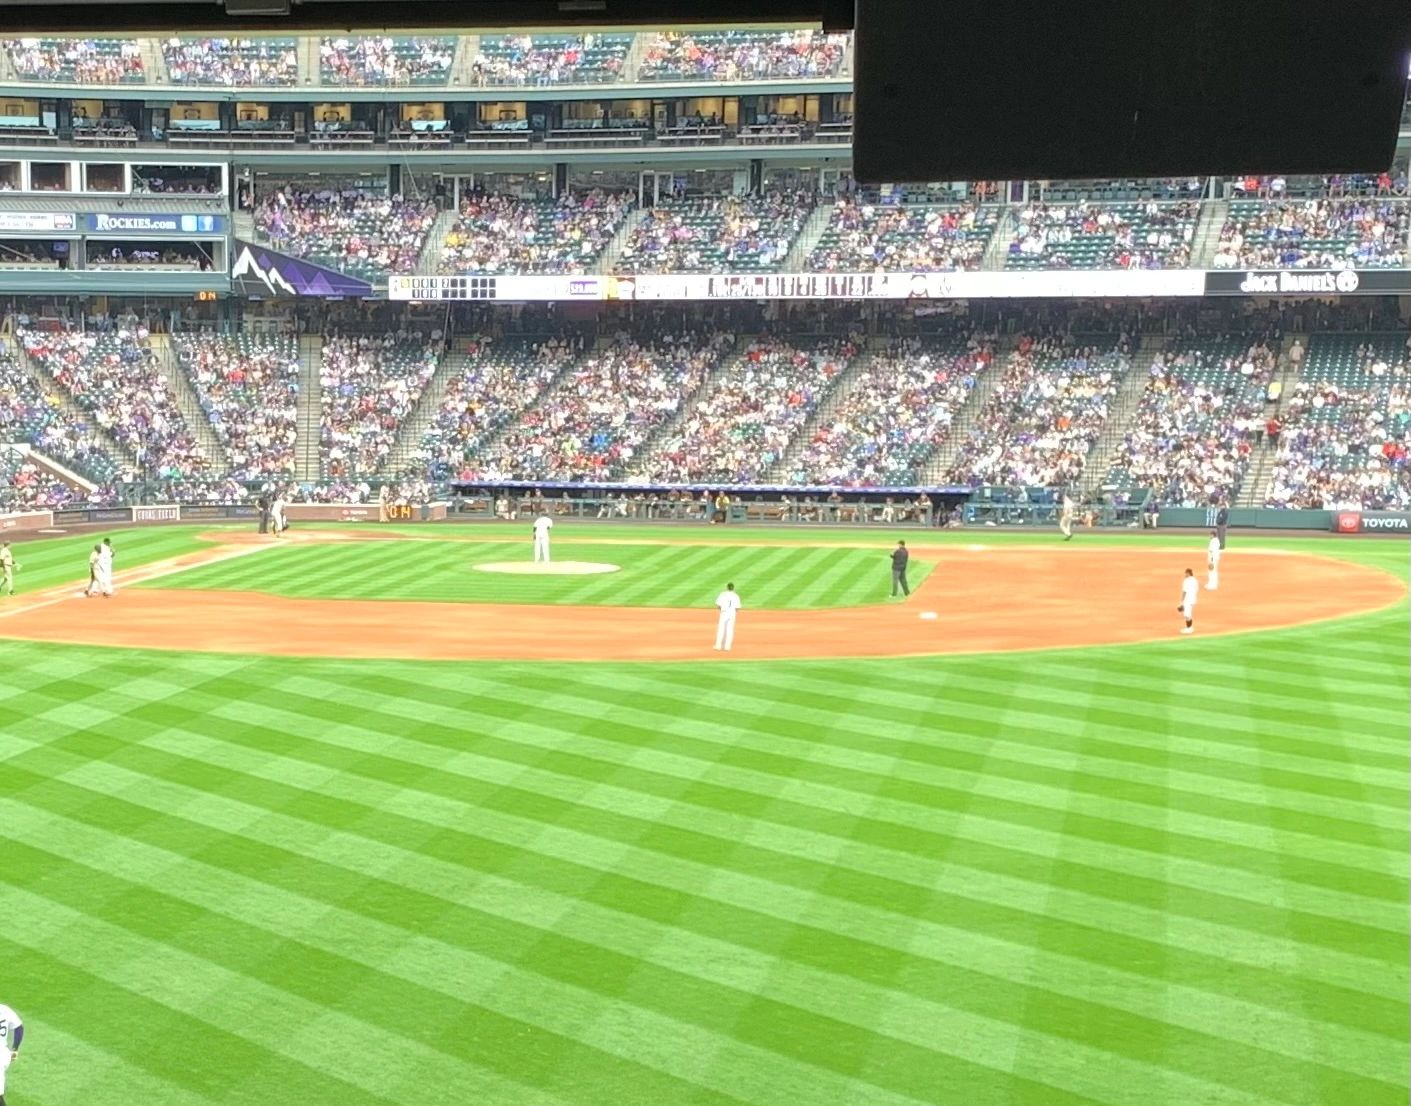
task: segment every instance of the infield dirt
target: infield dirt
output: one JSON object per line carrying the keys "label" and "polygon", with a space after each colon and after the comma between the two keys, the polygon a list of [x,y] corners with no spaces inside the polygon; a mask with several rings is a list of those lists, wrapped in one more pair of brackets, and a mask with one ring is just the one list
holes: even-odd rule
{"label": "infield dirt", "polygon": [[[124,589],[126,585],[235,556],[259,555],[250,535],[218,532],[206,536],[221,543],[209,550],[118,575],[119,595],[112,600],[77,598],[77,584],[32,596],[0,611],[0,637],[97,646],[310,657],[431,660],[649,661],[723,659],[712,648],[714,609],[411,602],[284,598],[251,591]],[[809,611],[751,610],[745,594],[732,660],[888,657],[1125,644],[1179,638],[1178,589],[1185,566],[1197,567],[1188,552],[1159,548],[983,547],[914,545],[913,556],[936,567],[909,600],[875,606]],[[1245,550],[1226,554],[1218,592],[1202,592],[1196,615],[1197,636],[1268,630],[1374,611],[1402,601],[1407,591],[1399,580],[1380,570],[1306,554]],[[355,531],[308,531],[300,540],[340,542],[376,539]]]}

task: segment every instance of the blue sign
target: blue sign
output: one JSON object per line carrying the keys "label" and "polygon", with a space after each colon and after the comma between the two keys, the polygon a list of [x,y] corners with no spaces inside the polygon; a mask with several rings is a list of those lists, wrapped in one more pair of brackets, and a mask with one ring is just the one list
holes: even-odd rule
{"label": "blue sign", "polygon": [[86,231],[100,233],[142,234],[147,233],[192,235],[197,234],[222,234],[226,232],[225,217],[220,215],[174,214],[150,214],[121,212],[88,214],[85,218]]}

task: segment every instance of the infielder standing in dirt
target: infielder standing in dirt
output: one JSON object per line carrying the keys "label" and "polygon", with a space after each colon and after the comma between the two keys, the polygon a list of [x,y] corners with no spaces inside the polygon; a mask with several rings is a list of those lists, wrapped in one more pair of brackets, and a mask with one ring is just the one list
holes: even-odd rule
{"label": "infielder standing in dirt", "polygon": [[553,526],[553,520],[546,514],[540,513],[533,523],[533,558],[534,562],[550,563],[550,532]]}
{"label": "infielder standing in dirt", "polygon": [[1217,591],[1219,583],[1219,566],[1222,554],[1222,549],[1219,535],[1217,530],[1212,530],[1210,540],[1207,547],[1207,581],[1205,585],[1206,590]]}
{"label": "infielder standing in dirt", "polygon": [[1193,633],[1193,617],[1199,591],[1199,585],[1195,577],[1193,569],[1187,568],[1182,582],[1181,601],[1178,611],[1182,614],[1186,624],[1180,633],[1188,635]]}
{"label": "infielder standing in dirt", "polygon": [[718,651],[730,651],[732,647],[736,616],[742,605],[732,582],[726,584],[726,590],[719,594],[715,603],[719,612],[714,649]]}
{"label": "infielder standing in dirt", "polygon": [[14,574],[16,569],[20,567],[16,562],[12,553],[9,540],[0,545],[0,592],[4,592],[11,596],[15,594],[14,583]]}

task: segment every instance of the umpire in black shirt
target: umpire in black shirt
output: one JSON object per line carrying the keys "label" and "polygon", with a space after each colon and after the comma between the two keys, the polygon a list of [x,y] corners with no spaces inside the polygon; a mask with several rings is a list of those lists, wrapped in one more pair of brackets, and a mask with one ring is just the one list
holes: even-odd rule
{"label": "umpire in black shirt", "polygon": [[891,553],[892,577],[891,597],[896,597],[899,587],[904,595],[909,596],[909,587],[907,579],[907,569],[909,554],[904,541],[898,541],[897,546]]}
{"label": "umpire in black shirt", "polygon": [[1215,514],[1215,527],[1220,549],[1225,550],[1229,514],[1229,509],[1225,503],[1221,501]]}

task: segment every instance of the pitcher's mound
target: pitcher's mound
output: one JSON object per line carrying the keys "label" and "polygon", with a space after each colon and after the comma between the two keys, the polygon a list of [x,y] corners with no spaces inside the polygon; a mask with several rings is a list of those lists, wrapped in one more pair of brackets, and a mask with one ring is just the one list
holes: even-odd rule
{"label": "pitcher's mound", "polygon": [[492,562],[479,563],[472,566],[477,571],[498,573],[544,575],[582,575],[611,573],[619,570],[619,566],[611,563],[572,561],[556,561],[548,563],[524,561]]}

